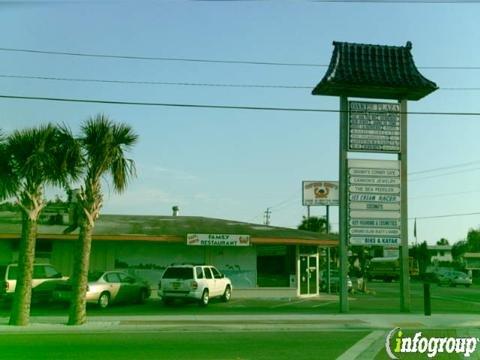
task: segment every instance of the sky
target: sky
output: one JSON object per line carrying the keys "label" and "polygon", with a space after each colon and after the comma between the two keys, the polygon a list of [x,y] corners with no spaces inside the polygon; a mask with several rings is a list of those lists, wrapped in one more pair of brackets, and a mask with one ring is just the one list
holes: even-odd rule
{"label": "sky", "polygon": [[[23,1],[0,3],[0,96],[16,96],[108,100],[130,102],[322,109],[339,110],[338,97],[312,96],[311,91],[325,73],[333,51],[333,41],[402,46],[411,41],[414,61],[423,75],[441,88],[421,101],[408,103],[408,111],[416,112],[480,113],[480,50],[479,3],[379,2],[370,3],[305,1]],[[296,227],[307,212],[302,203],[301,180],[338,180],[339,113],[219,109],[62,102],[0,98],[0,127],[5,132],[46,123],[66,123],[76,135],[86,119],[102,112],[115,121],[128,123],[139,136],[139,142],[127,155],[136,162],[138,176],[123,194],[116,194],[106,182],[103,214],[171,215],[173,205],[179,206],[181,215],[211,217],[263,224],[265,209],[271,209],[270,223],[274,226]],[[410,114],[408,120],[408,183],[409,239],[414,243],[413,224],[417,218],[417,240],[433,244],[441,238],[454,242],[464,239],[470,229],[480,227],[480,115],[440,115]],[[145,59],[56,55],[12,50],[13,49],[155,58]],[[331,230],[338,231],[338,207],[330,207]],[[110,81],[65,81],[11,77],[16,76]],[[324,216],[325,207],[311,208],[311,215]],[[229,61],[291,64],[285,65],[234,63]],[[61,189],[50,189],[47,194],[64,196]],[[185,61],[185,59],[223,60],[228,62]],[[158,83],[188,83],[192,85],[170,85]],[[250,85],[275,85],[271,87],[254,87]],[[240,87],[212,85],[247,85]]]}

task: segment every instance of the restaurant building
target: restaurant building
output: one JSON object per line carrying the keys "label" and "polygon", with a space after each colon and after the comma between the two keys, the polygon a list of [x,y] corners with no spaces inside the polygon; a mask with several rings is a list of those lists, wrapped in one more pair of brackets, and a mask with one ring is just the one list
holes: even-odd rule
{"label": "restaurant building", "polygon": [[[227,276],[231,278],[234,288],[251,289],[260,288],[284,288],[300,296],[309,296],[318,295],[319,271],[321,263],[325,261],[322,255],[326,247],[337,247],[338,241],[336,234],[320,234],[307,231],[227,220],[189,216],[149,216],[101,215],[95,224],[90,261],[90,271],[99,271],[121,269],[146,279],[154,290],[164,270],[168,265],[189,263],[214,265]],[[68,225],[63,223],[63,217],[56,216],[54,221],[48,219],[38,226],[38,232],[36,250],[36,262],[49,262],[65,275],[70,276],[72,272],[75,241],[78,237],[78,229],[68,234],[63,234]],[[0,215],[0,264],[17,262],[20,235],[21,231],[20,214],[3,211]]]}

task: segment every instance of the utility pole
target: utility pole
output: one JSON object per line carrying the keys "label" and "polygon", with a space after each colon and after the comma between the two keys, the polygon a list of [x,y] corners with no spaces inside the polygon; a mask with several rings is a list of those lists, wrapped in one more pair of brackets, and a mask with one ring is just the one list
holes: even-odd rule
{"label": "utility pole", "polygon": [[271,212],[270,208],[267,208],[265,212],[264,219],[264,224],[266,225],[270,225],[270,218]]}

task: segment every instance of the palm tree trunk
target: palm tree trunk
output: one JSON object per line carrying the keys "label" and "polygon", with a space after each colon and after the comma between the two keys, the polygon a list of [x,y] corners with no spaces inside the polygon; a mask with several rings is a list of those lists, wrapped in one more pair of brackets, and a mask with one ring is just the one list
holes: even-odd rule
{"label": "palm tree trunk", "polygon": [[19,254],[16,286],[11,314],[9,324],[12,325],[16,325],[25,326],[29,324],[29,319],[31,302],[33,266],[35,257],[35,248],[37,228],[37,224],[36,220],[32,220],[25,212],[22,212],[22,233]]}
{"label": "palm tree trunk", "polygon": [[86,292],[87,288],[90,254],[93,226],[88,221],[83,220],[80,225],[80,231],[76,246],[74,264],[72,278],[72,291],[73,291],[71,300],[68,325],[83,325],[86,321]]}

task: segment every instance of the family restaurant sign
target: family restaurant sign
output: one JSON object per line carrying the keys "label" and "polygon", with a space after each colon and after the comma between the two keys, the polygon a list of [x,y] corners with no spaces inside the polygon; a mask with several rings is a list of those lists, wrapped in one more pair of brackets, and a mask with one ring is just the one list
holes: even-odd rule
{"label": "family restaurant sign", "polygon": [[250,246],[250,235],[217,234],[187,234],[187,245],[194,246]]}

